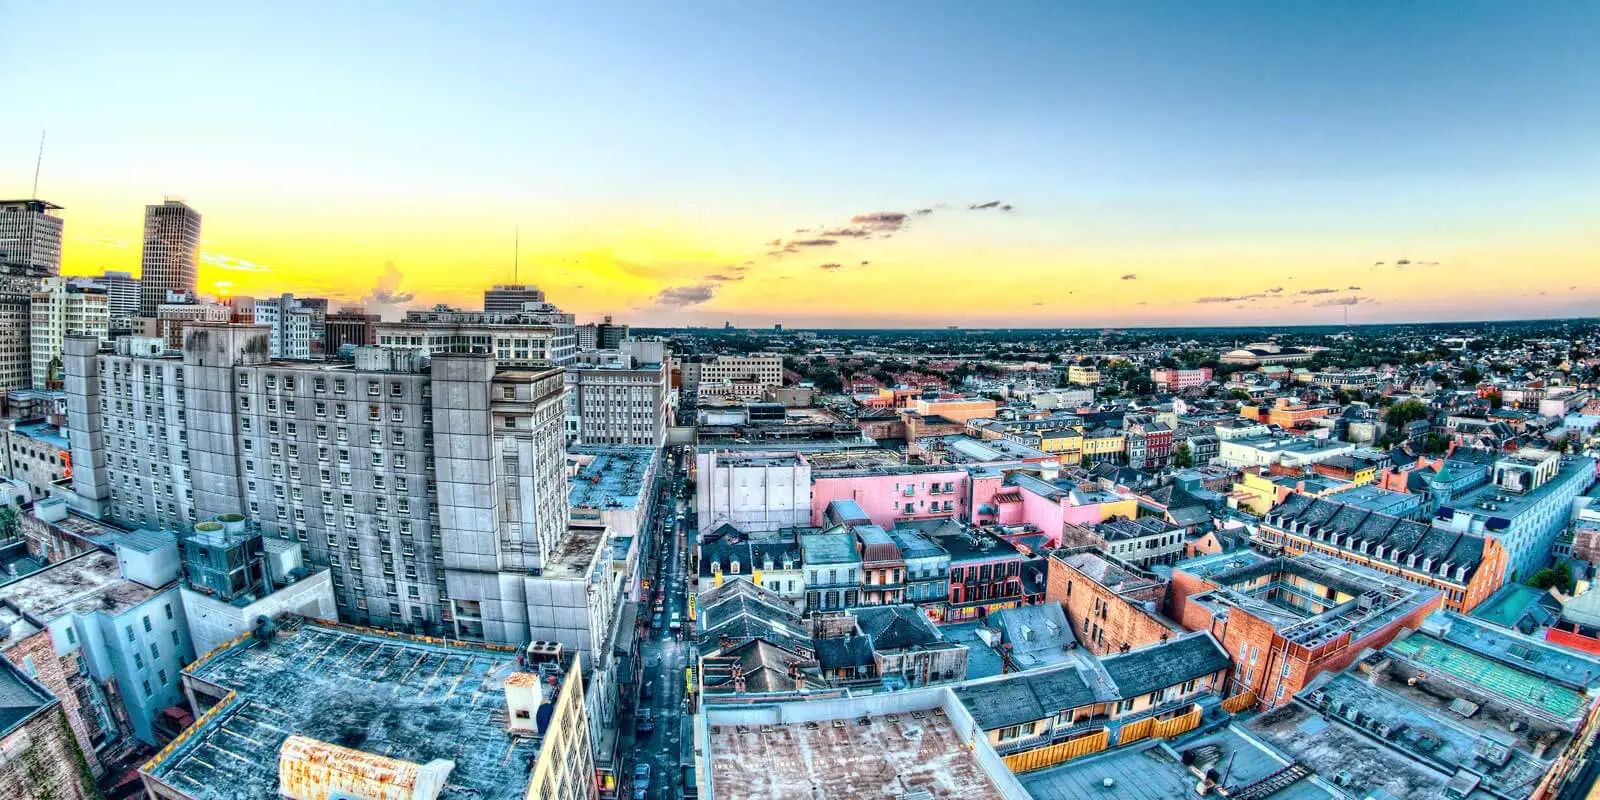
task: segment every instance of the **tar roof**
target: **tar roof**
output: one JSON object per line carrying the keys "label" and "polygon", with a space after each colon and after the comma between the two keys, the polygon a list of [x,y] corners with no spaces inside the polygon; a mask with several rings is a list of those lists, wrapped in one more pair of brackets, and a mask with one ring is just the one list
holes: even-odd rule
{"label": "tar roof", "polygon": [[507,736],[503,720],[505,709],[503,682],[517,668],[514,650],[471,646],[446,646],[400,636],[308,624],[295,631],[280,633],[264,646],[249,638],[187,668],[187,674],[238,693],[217,715],[193,728],[188,739],[150,771],[151,775],[201,800],[228,800],[277,796],[277,749],[291,733],[419,764],[441,757],[456,761],[441,797],[517,800],[524,796],[528,769],[538,747],[532,740]]}
{"label": "tar roof", "polygon": [[86,614],[97,612],[116,616],[150,599],[162,591],[122,578],[117,557],[110,553],[96,550],[51,565],[39,571],[0,585],[0,602],[15,609],[44,624],[67,613]]}
{"label": "tar roof", "polygon": [[636,509],[647,489],[645,481],[657,450],[647,447],[620,447],[588,447],[577,450],[578,454],[592,454],[594,458],[571,479],[568,500],[570,506],[577,508],[609,509],[613,508]]}
{"label": "tar roof", "polygon": [[[1226,774],[1223,784],[1231,796],[1243,796],[1242,790],[1282,771],[1290,762],[1284,755],[1230,725],[1195,738],[1187,738],[1176,744],[1157,742],[1120,748],[1022,776],[1022,784],[1035,800],[1074,800],[1103,797],[1119,800],[1163,800],[1193,796],[1197,779],[1182,762],[1182,753],[1206,753],[1217,759],[1211,767]],[[1272,800],[1328,800],[1336,796],[1320,781],[1306,777],[1271,793]]]}

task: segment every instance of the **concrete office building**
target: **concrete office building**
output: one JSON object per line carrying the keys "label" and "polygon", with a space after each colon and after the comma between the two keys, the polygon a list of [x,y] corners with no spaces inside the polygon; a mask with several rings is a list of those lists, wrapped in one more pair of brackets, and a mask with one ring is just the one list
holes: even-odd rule
{"label": "concrete office building", "polygon": [[667,366],[661,362],[641,362],[625,355],[617,361],[604,365],[573,365],[565,372],[568,386],[565,421],[568,442],[585,445],[636,445],[656,447],[664,444],[670,420],[670,387]]}
{"label": "concrete office building", "polygon": [[540,309],[513,313],[492,313],[456,310],[441,306],[429,311],[408,311],[403,322],[378,324],[377,343],[383,346],[420,347],[430,353],[485,354],[493,356],[500,367],[536,367],[571,364],[577,352],[573,316],[547,304]]}
{"label": "concrete office building", "polygon": [[32,348],[29,327],[31,322],[30,295],[3,293],[0,297],[0,391],[29,388],[32,381]]}
{"label": "concrete office building", "polygon": [[127,331],[133,326],[132,319],[139,314],[140,292],[140,281],[127,272],[117,271],[107,271],[103,275],[71,278],[70,284],[79,288],[103,292],[106,296],[109,326],[112,331]]}
{"label": "concrete office building", "polygon": [[67,389],[77,502],[131,525],[161,525],[185,529],[204,519],[245,514],[268,537],[301,542],[312,565],[330,567],[341,620],[513,644],[528,640],[526,577],[539,571],[567,528],[559,369],[497,371],[490,356],[425,355],[416,350],[363,348],[353,364],[273,362],[262,326],[191,325],[181,354],[138,352],[140,339],[124,338],[103,354],[92,339],[68,340]]}
{"label": "concrete office building", "polygon": [[305,360],[313,355],[313,330],[321,334],[321,325],[314,310],[287,292],[278,298],[256,299],[253,305],[253,323],[269,327],[269,353],[272,358]]}
{"label": "concrete office building", "polygon": [[192,298],[197,292],[197,262],[202,216],[180,200],[169,198],[160,204],[147,206],[144,225],[141,280],[140,315],[153,317],[159,305],[167,302],[168,292],[183,293]]}
{"label": "concrete office building", "polygon": [[382,317],[377,314],[367,314],[362,307],[346,307],[336,312],[328,314],[324,323],[324,336],[326,352],[331,355],[337,354],[344,345],[363,346],[376,344],[376,328]]}
{"label": "concrete office building", "polygon": [[59,275],[64,223],[59,214],[61,207],[40,199],[0,200],[0,272],[36,277]]}
{"label": "concrete office building", "polygon": [[545,293],[536,286],[521,284],[499,284],[485,291],[483,309],[487,314],[516,314],[532,308],[536,309],[547,304]]}
{"label": "concrete office building", "polygon": [[34,389],[57,388],[61,379],[61,352],[65,337],[69,335],[93,336],[103,341],[109,336],[109,314],[108,297],[103,291],[80,288],[61,278],[47,278],[41,281],[41,288],[31,298],[29,331],[31,355],[31,379]]}
{"label": "concrete office building", "polygon": [[783,373],[782,357],[776,356],[734,356],[722,355],[710,360],[682,363],[680,370],[683,390],[687,393],[700,396],[730,394],[735,396],[759,398],[767,388],[781,386]]}
{"label": "concrete office building", "polygon": [[629,326],[624,324],[616,324],[610,315],[606,315],[601,323],[588,323],[577,327],[580,351],[589,350],[608,350],[620,348],[623,342],[629,338]]}

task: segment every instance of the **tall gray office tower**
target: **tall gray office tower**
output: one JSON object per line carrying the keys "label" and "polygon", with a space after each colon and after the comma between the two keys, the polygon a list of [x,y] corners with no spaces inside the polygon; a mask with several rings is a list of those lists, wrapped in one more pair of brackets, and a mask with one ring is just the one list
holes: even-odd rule
{"label": "tall gray office tower", "polygon": [[60,274],[62,240],[64,223],[58,213],[61,207],[38,199],[0,200],[0,272],[37,277],[55,276]]}
{"label": "tall gray office tower", "polygon": [[499,284],[484,292],[484,311],[491,314],[502,313],[518,313],[523,311],[530,305],[538,307],[546,303],[546,294],[536,286],[519,284]]}
{"label": "tall gray office tower", "polygon": [[197,263],[201,224],[201,215],[180,200],[168,198],[162,204],[146,206],[142,260],[140,316],[154,317],[157,306],[165,302],[168,292],[181,292],[193,297],[197,284]]}
{"label": "tall gray office tower", "polygon": [[313,564],[330,568],[341,620],[475,640],[519,645],[535,637],[539,577],[555,560],[568,523],[567,486],[561,428],[563,381],[561,369],[498,369],[491,354],[427,354],[420,348],[360,347],[353,363],[272,361],[265,325],[185,324],[181,354],[155,340],[123,336],[107,351],[93,337],[68,337],[64,353],[69,437],[75,469],[71,484],[78,504],[126,526],[190,529],[197,521],[239,513],[266,536],[301,542]]}

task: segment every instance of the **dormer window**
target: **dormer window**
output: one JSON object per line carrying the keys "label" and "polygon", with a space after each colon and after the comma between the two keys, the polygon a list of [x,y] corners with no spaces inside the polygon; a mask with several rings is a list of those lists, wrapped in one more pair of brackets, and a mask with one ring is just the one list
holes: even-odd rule
{"label": "dormer window", "polygon": [[739,574],[741,571],[741,566],[738,558],[730,559],[730,571],[734,574]]}

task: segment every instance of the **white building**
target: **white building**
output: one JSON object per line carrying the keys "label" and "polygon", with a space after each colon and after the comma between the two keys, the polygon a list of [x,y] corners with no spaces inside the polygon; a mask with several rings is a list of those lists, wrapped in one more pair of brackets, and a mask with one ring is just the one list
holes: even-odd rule
{"label": "white building", "polygon": [[378,345],[422,348],[430,353],[485,354],[493,356],[497,364],[504,367],[532,367],[569,364],[574,360],[577,350],[574,316],[546,303],[538,309],[512,313],[492,313],[455,310],[441,305],[430,311],[408,311],[403,322],[381,323],[376,327]]}
{"label": "white building", "polygon": [[793,452],[766,452],[736,453],[710,449],[696,454],[696,493],[698,533],[701,537],[722,525],[729,524],[743,532],[756,533],[807,525],[810,518],[811,486],[811,466],[803,457]]}
{"label": "white building", "polygon": [[1355,450],[1356,446],[1350,442],[1334,441],[1297,436],[1268,437],[1257,437],[1224,439],[1219,443],[1218,462],[1225,466],[1238,469],[1278,464],[1287,467],[1305,467]]}
{"label": "white building", "polygon": [[61,278],[45,278],[39,291],[31,297],[29,334],[30,343],[31,380],[34,388],[47,388],[50,383],[61,379],[61,354],[65,336],[93,336],[104,342],[109,333],[109,313],[108,296],[102,291],[78,287]]}
{"label": "white building", "polygon": [[277,298],[259,299],[254,301],[253,319],[255,324],[269,326],[269,351],[272,358],[305,360],[311,357],[316,314],[312,309],[303,305],[290,294],[286,293]]}
{"label": "white building", "polygon": [[782,358],[778,356],[736,356],[722,355],[710,360],[683,363],[680,368],[683,390],[697,396],[720,396],[727,395],[760,399],[768,387],[782,386],[783,370]]}
{"label": "white building", "polygon": [[671,419],[671,391],[668,367],[663,359],[649,361],[638,359],[629,347],[623,351],[593,351],[584,356],[607,353],[613,356],[603,363],[570,364],[565,373],[568,391],[566,397],[566,431],[569,444],[594,445],[634,445],[658,447],[664,444]]}

